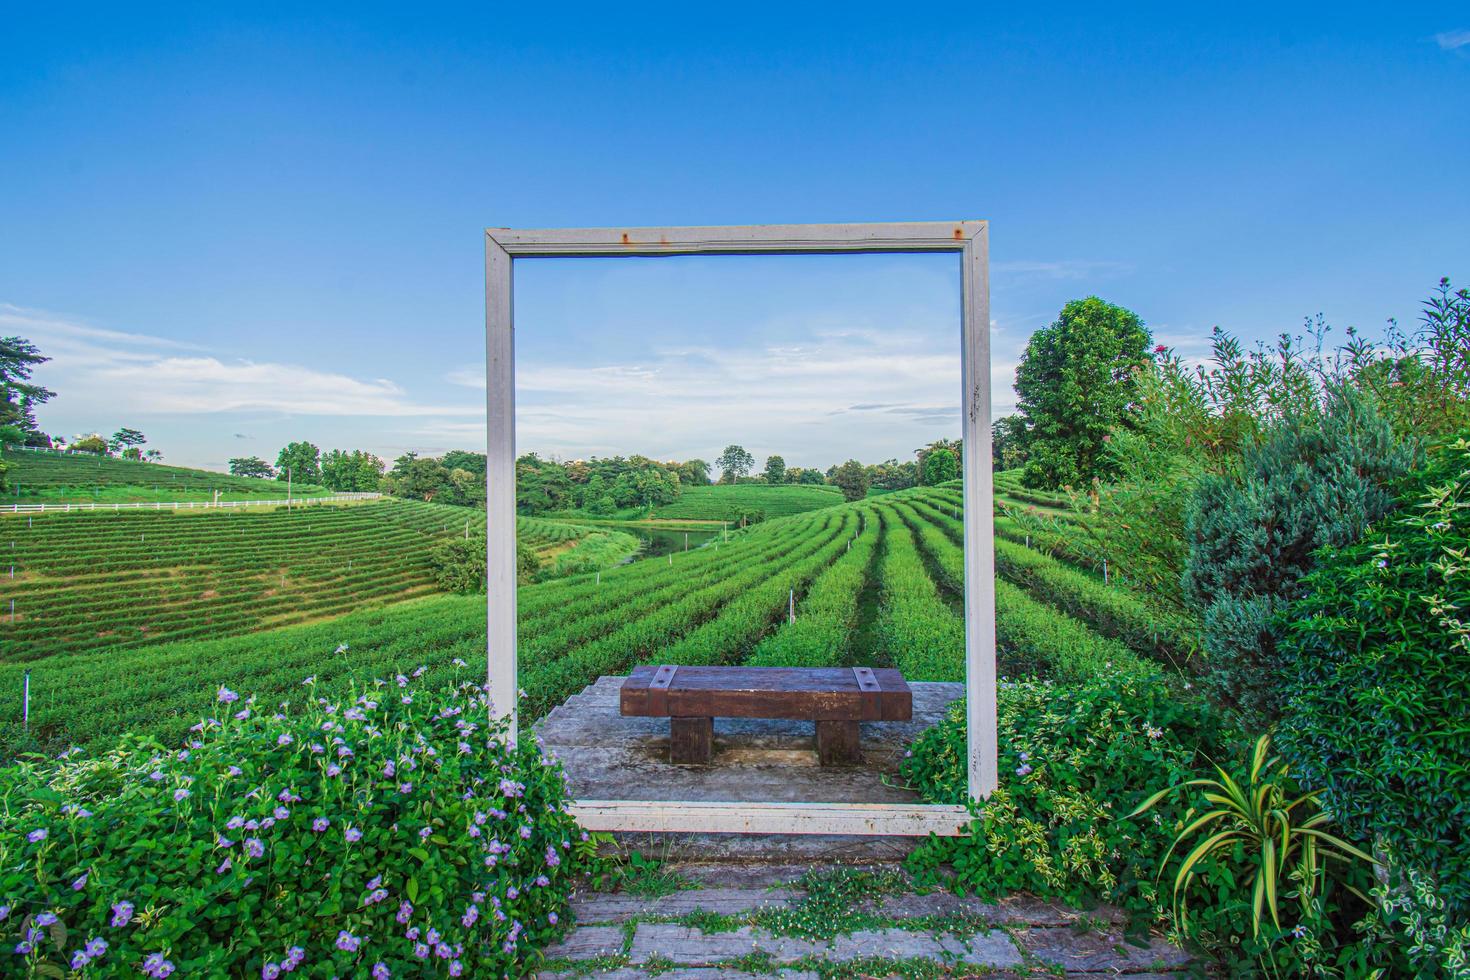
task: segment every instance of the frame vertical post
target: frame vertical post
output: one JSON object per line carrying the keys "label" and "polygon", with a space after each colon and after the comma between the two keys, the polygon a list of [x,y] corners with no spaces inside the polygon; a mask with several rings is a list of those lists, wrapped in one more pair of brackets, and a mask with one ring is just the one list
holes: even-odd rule
{"label": "frame vertical post", "polygon": [[988,225],[982,225],[966,243],[962,253],[963,329],[965,333],[962,358],[963,416],[964,529],[968,754],[968,780],[971,799],[987,798],[998,786],[997,682],[996,664],[990,349],[990,311],[988,277]]}
{"label": "frame vertical post", "polygon": [[514,351],[512,276],[512,257],[501,245],[486,234],[487,467],[486,472],[487,582],[487,684],[492,716],[508,718],[511,745],[517,740],[518,689],[516,565]]}

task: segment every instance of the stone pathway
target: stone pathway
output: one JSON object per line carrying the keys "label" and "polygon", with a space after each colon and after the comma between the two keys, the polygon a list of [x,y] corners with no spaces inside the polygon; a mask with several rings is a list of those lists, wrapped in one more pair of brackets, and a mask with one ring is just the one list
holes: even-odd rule
{"label": "stone pathway", "polygon": [[1144,948],[1124,941],[1120,914],[1107,908],[1084,913],[1025,897],[990,904],[940,891],[923,894],[892,885],[903,880],[892,867],[877,870],[885,886],[832,916],[830,907],[814,919],[812,898],[800,885],[805,866],[678,865],[668,869],[683,877],[686,888],[659,896],[590,892],[573,896],[576,925],[562,943],[544,950],[548,961],[539,976],[548,980],[586,976],[631,980],[648,977],[730,980],[756,976],[809,980],[827,977],[947,976],[1129,976],[1137,980],[1173,976],[1191,963],[1187,955],[1156,937]]}

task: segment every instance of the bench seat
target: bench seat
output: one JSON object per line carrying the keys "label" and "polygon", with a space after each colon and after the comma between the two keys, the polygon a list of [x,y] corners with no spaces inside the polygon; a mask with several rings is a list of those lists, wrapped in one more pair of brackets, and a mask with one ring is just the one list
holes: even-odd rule
{"label": "bench seat", "polygon": [[671,761],[677,764],[708,764],[711,760],[714,717],[734,717],[811,720],[816,723],[816,748],[821,765],[855,764],[861,761],[860,723],[912,719],[912,692],[898,670],[889,668],[817,668],[645,665],[636,667],[620,688],[620,713],[625,716],[670,717],[671,729]]}

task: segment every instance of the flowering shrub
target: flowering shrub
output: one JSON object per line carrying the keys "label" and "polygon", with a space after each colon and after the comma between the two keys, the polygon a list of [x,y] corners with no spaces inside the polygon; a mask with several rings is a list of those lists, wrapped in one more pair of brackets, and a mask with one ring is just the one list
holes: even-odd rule
{"label": "flowering shrub", "polygon": [[132,735],[101,757],[22,762],[0,772],[0,973],[171,976],[352,976],[507,975],[562,927],[569,879],[591,854],[591,844],[566,812],[563,775],[529,743],[506,748],[499,723],[487,723],[487,699],[473,684],[430,691],[401,676],[339,699],[315,697],[311,678],[303,685],[304,705],[265,710],[221,687],[218,719],[203,720],[178,751]]}
{"label": "flowering shrub", "polygon": [[[1200,701],[1159,681],[1116,672],[1079,685],[1036,680],[1002,684],[999,691],[1000,787],[989,799],[968,838],[931,838],[910,860],[915,871],[950,862],[965,886],[987,897],[1022,891],[1083,906],[1102,901],[1117,903],[1141,919],[1162,916],[1170,903],[1169,891],[1156,883],[1158,869],[1184,805],[1173,800],[1138,818],[1126,815],[1152,791],[1193,776],[1204,767],[1203,754],[1217,752],[1222,740],[1215,713]],[[966,735],[962,703],[955,705],[945,721],[921,735],[901,770],[927,801],[954,804],[966,800]]]}

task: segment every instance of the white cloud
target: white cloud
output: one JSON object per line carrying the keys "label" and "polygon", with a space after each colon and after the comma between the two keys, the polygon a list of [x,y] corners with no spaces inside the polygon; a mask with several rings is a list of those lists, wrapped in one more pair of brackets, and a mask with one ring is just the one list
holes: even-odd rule
{"label": "white cloud", "polygon": [[97,328],[61,315],[0,303],[0,331],[23,333],[53,359],[45,366],[50,387],[66,392],[69,410],[92,408],[109,419],[121,411],[143,415],[171,415],[265,410],[300,415],[392,417],[438,415],[467,415],[483,412],[483,407],[473,403],[437,405],[419,403],[389,379],[361,379],[304,365],[223,359],[195,346],[149,335]]}
{"label": "white cloud", "polygon": [[1434,38],[1441,50],[1450,51],[1457,51],[1470,45],[1470,30],[1451,30],[1436,34]]}

